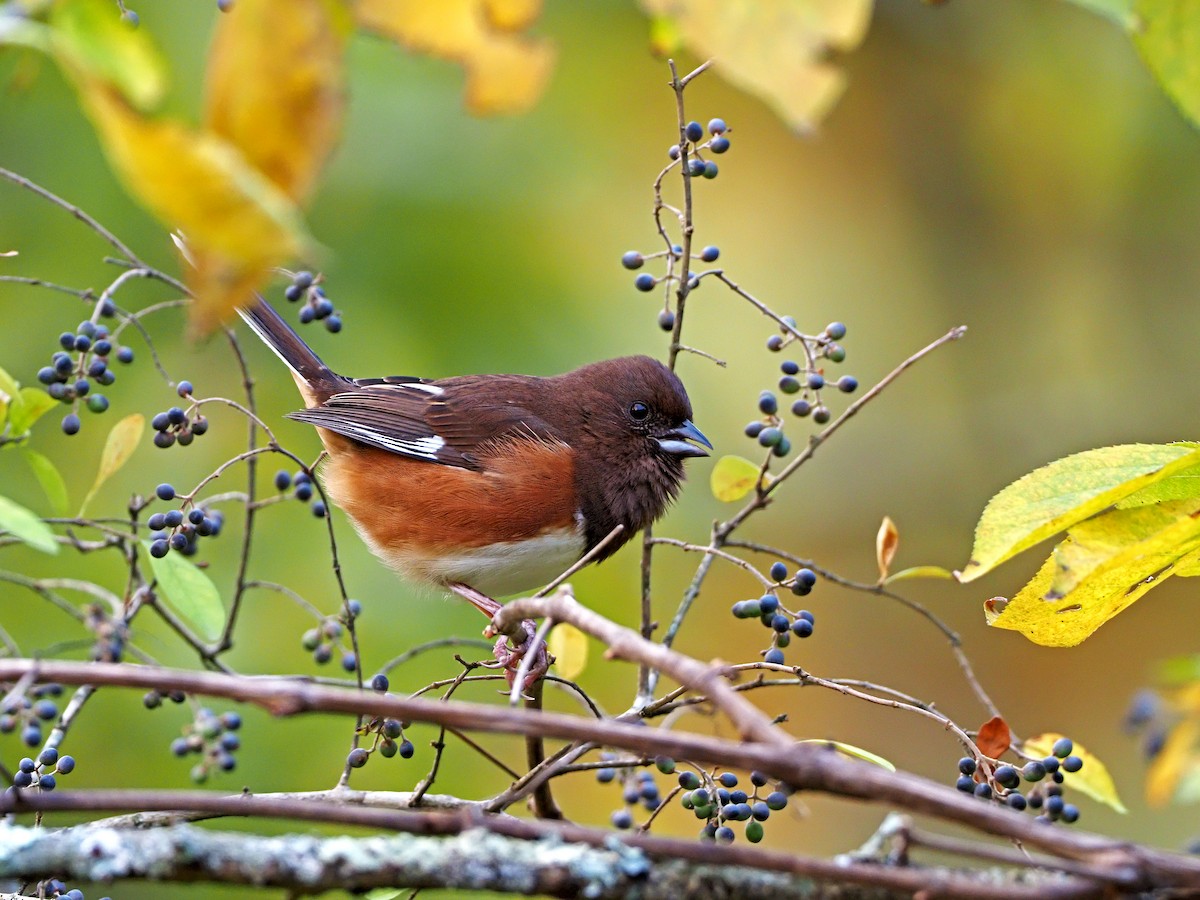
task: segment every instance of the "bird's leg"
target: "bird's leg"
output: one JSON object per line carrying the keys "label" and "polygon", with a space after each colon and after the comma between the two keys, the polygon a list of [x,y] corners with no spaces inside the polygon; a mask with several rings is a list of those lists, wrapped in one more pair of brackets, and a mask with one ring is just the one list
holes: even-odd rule
{"label": "bird's leg", "polygon": [[[549,654],[544,641],[540,641],[534,646],[537,627],[533,620],[527,619],[520,624],[524,636],[519,642],[514,638],[510,647],[510,636],[500,634],[493,651],[498,665],[503,668],[511,686],[523,658],[529,653],[533,653],[532,665],[522,687],[525,692],[546,673],[553,659]],[[502,604],[469,586],[461,583],[452,583],[447,586],[449,590],[466,600],[491,620],[501,608]],[[496,634],[490,624],[484,633],[488,638]]]}

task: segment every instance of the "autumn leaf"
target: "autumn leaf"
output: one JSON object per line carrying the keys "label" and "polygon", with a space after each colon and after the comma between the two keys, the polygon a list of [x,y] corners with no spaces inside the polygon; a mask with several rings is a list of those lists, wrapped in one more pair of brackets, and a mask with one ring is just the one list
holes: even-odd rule
{"label": "autumn leaf", "polygon": [[884,516],[876,537],[876,552],[881,584],[887,580],[890,567],[898,546],[899,536],[898,530],[890,517]]}
{"label": "autumn leaf", "polygon": [[762,470],[760,466],[742,457],[731,455],[720,457],[713,468],[710,477],[710,487],[715,498],[723,502],[732,502],[740,499],[753,490],[758,483]]}
{"label": "autumn leaf", "polygon": [[569,681],[577,678],[585,669],[588,658],[588,643],[587,636],[577,628],[567,623],[559,623],[553,628],[547,640],[548,651],[555,657],[555,671],[560,677]]}
{"label": "autumn leaf", "polygon": [[1200,0],[1135,0],[1134,9],[1138,25],[1133,31],[1133,41],[1146,64],[1154,74],[1161,86],[1183,114],[1194,125],[1200,125],[1200,37]]}
{"label": "autumn leaf", "polygon": [[1200,769],[1200,756],[1197,752],[1197,746],[1200,741],[1200,722],[1193,718],[1185,718],[1173,727],[1160,751],[1155,756],[1146,774],[1145,783],[1145,793],[1147,804],[1153,807],[1164,807],[1174,799],[1180,785]]}
{"label": "autumn leaf", "polygon": [[1007,751],[1011,744],[1011,732],[1005,720],[998,715],[985,722],[979,729],[976,738],[976,743],[981,753],[990,758],[998,758]]}
{"label": "autumn leaf", "polygon": [[80,513],[81,518],[89,503],[105,482],[126,463],[138,447],[144,431],[145,420],[142,414],[132,414],[117,422],[108,434],[95,479],[81,506]]}
{"label": "autumn leaf", "polygon": [[207,62],[204,126],[239,149],[247,161],[297,203],[310,196],[316,180],[341,133],[345,104],[344,50],[352,23],[343,5],[332,0],[239,0],[235,14],[221,16]]}
{"label": "autumn leaf", "polygon": [[970,560],[958,576],[963,583],[976,579],[1018,553],[1096,514],[1158,481],[1200,464],[1200,452],[1196,444],[1179,443],[1162,445],[1123,445],[1087,451],[1063,458],[1030,473],[1002,490],[989,501],[978,523]]}
{"label": "autumn leaf", "polygon": [[358,24],[407,48],[461,64],[467,74],[466,107],[477,115],[527,111],[541,96],[551,73],[555,52],[548,42],[512,33],[527,26],[540,8],[540,3],[500,0],[440,0],[436,4],[423,0],[358,0],[353,9]]}
{"label": "autumn leaf", "polygon": [[[1118,796],[1115,784],[1106,766],[1094,755],[1076,741],[1073,741],[1072,755],[1079,757],[1084,763],[1079,771],[1066,774],[1066,785],[1123,814],[1128,812]],[[1056,742],[1064,737],[1060,734],[1051,732],[1038,735],[1025,740],[1022,744],[1023,751],[1034,756],[1049,757]]]}
{"label": "autumn leaf", "polygon": [[714,67],[732,84],[767,101],[790,127],[799,131],[811,131],[842,94],[846,78],[838,68],[825,61],[831,50],[845,52],[856,48],[865,36],[873,6],[872,0],[809,0],[800,4],[792,0],[641,0],[641,6],[651,18],[658,51],[668,54],[675,51],[664,43],[668,35],[700,59],[714,58]]}
{"label": "autumn leaf", "polygon": [[813,744],[823,746],[839,752],[844,755],[871,763],[890,772],[896,772],[896,766],[885,758],[866,750],[853,745],[838,741],[818,739],[806,739],[796,742],[802,744]]}

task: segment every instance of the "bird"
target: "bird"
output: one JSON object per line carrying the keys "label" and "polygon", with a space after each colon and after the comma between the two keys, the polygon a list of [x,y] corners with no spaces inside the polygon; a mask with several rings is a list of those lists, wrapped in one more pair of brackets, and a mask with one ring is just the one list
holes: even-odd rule
{"label": "bird", "polygon": [[[287,417],[316,426],[328,457],[319,472],[327,498],[345,513],[370,550],[405,579],[460,595],[491,619],[502,605],[496,599],[544,585],[589,553],[600,562],[663,514],[682,488],[686,458],[707,456],[713,445],[692,422],[692,408],[684,385],[671,369],[649,356],[628,356],[598,361],[553,377],[506,374],[475,374],[436,379],[408,376],[349,378],[331,370],[267,301],[258,295],[238,312],[251,329],[288,367],[306,406]],[[532,649],[542,654],[529,679],[540,676],[548,665],[543,648],[532,648],[528,639],[513,649],[500,637],[496,657],[511,677],[521,656]],[[526,637],[533,638],[532,623],[526,623]]]}

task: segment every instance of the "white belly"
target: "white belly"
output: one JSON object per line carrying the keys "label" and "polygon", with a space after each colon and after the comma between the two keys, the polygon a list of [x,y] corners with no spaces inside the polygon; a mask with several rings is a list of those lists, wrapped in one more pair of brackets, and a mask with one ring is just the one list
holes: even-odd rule
{"label": "white belly", "polygon": [[573,528],[549,533],[533,539],[460,551],[452,556],[428,557],[401,550],[376,550],[386,563],[406,577],[443,584],[463,583],[492,598],[532,591],[559,575],[583,555],[586,544],[581,529]]}

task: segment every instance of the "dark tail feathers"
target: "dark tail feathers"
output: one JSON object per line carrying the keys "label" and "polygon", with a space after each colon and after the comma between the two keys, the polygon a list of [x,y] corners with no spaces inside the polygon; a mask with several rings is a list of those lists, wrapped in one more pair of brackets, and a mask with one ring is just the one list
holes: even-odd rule
{"label": "dark tail feathers", "polygon": [[239,314],[256,334],[289,368],[298,378],[302,380],[322,399],[337,390],[343,379],[326,366],[316,354],[273,308],[258,294],[251,305],[237,309]]}

